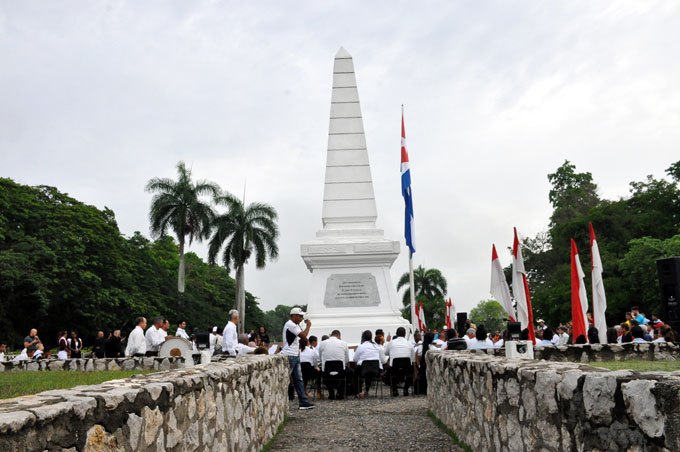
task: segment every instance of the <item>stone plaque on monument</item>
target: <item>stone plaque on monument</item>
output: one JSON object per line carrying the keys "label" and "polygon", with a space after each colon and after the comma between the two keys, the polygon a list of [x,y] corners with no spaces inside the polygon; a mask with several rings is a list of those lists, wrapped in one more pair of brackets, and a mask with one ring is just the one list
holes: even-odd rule
{"label": "stone plaque on monument", "polygon": [[375,276],[370,273],[355,273],[353,274],[332,274],[327,279],[324,301],[324,305],[332,308],[351,307],[380,306],[380,298]]}

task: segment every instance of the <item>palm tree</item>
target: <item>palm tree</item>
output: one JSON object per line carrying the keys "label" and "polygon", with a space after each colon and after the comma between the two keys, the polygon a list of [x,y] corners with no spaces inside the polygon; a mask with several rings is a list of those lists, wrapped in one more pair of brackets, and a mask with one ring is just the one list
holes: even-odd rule
{"label": "palm tree", "polygon": [[181,161],[177,163],[178,181],[167,178],[153,178],[147,182],[146,191],[155,193],[151,203],[149,216],[151,224],[150,228],[152,237],[156,238],[165,236],[170,229],[178,238],[179,247],[178,292],[183,293],[185,288],[185,267],[184,250],[187,237],[189,245],[195,240],[201,241],[208,238],[211,233],[212,221],[215,215],[212,207],[200,198],[205,195],[216,196],[221,192],[217,184],[207,181],[198,181],[194,183],[191,178],[191,171],[186,168],[185,163]]}
{"label": "palm tree", "polygon": [[268,259],[276,259],[279,253],[277,242],[279,233],[276,221],[278,217],[276,211],[272,206],[262,203],[251,203],[246,206],[244,202],[230,194],[226,193],[215,198],[215,204],[227,207],[227,212],[216,216],[213,223],[214,233],[209,243],[209,263],[214,264],[223,247],[222,258],[223,263],[228,272],[233,268],[236,272],[236,305],[239,312],[239,332],[245,332],[245,299],[244,268],[254,252],[256,267],[260,269],[265,267]]}
{"label": "palm tree", "polygon": [[[445,278],[438,269],[426,269],[421,265],[414,270],[414,293],[416,300],[421,296],[429,300],[439,299],[443,299],[447,292],[447,282]],[[407,272],[401,276],[397,284],[397,291],[406,288],[403,297],[403,303],[406,308],[406,312],[410,312],[410,290],[409,273]]]}

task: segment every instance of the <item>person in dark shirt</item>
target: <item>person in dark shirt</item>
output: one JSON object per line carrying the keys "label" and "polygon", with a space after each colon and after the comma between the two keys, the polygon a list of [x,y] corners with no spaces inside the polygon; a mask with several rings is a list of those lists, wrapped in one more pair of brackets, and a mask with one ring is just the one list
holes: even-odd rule
{"label": "person in dark shirt", "polygon": [[106,342],[105,347],[105,356],[108,358],[117,358],[123,356],[122,352],[121,331],[116,329]]}
{"label": "person in dark shirt", "polygon": [[37,335],[37,329],[31,329],[29,335],[24,338],[24,348],[26,348],[28,352],[33,352],[37,349],[37,344],[41,343],[41,341]]}
{"label": "person in dark shirt", "polygon": [[263,345],[267,345],[270,343],[270,339],[268,335],[264,326],[261,326],[259,330],[259,337]]}
{"label": "person in dark shirt", "polygon": [[70,352],[70,356],[72,359],[77,358],[82,358],[82,345],[83,347],[82,341],[78,336],[76,331],[72,331],[71,336],[68,340],[68,348]]}
{"label": "person in dark shirt", "polygon": [[105,352],[106,340],[104,336],[104,331],[99,331],[95,342],[93,351],[96,358],[105,358]]}

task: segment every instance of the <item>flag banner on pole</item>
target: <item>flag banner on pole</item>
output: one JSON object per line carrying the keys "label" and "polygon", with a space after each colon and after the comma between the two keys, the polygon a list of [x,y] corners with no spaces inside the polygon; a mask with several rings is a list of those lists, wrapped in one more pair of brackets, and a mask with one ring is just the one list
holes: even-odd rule
{"label": "flag banner on pole", "polygon": [[573,336],[574,344],[580,335],[584,335],[587,342],[587,310],[588,306],[586,289],[584,283],[584,279],[585,275],[582,269],[575,240],[571,239],[571,289]]}
{"label": "flag banner on pole", "polygon": [[416,302],[415,307],[415,309],[418,327],[418,331],[422,331],[422,324],[420,312],[418,304]]}
{"label": "flag banner on pole", "polygon": [[412,197],[411,180],[410,173],[409,158],[406,145],[405,129],[403,111],[402,111],[401,134],[401,182],[402,194],[405,204],[405,240],[411,256],[416,251],[415,246],[414,215]]}
{"label": "flag banner on pole", "polygon": [[530,340],[535,344],[536,342],[530,294],[523,259],[521,248],[516,228],[514,228],[513,256],[512,292],[517,305],[517,316],[522,329],[527,328],[529,333]]}
{"label": "flag banner on pole", "polygon": [[423,310],[422,300],[420,300],[420,303],[419,312],[420,313],[419,317],[421,325],[421,331],[425,331],[427,328],[425,317],[424,308]]}
{"label": "flag banner on pole", "polygon": [[492,257],[491,278],[490,293],[499,303],[503,307],[511,321],[514,322],[517,317],[513,306],[509,288],[494,244],[492,247]]}
{"label": "flag banner on pole", "polygon": [[446,325],[447,329],[453,328],[452,327],[452,302],[450,297],[449,300],[445,301],[446,317]]}
{"label": "flag banner on pole", "polygon": [[592,283],[592,310],[594,321],[594,325],[598,332],[600,343],[607,343],[606,333],[607,329],[605,314],[607,305],[603,280],[603,268],[600,255],[595,233],[591,222],[589,223],[590,235],[591,259]]}

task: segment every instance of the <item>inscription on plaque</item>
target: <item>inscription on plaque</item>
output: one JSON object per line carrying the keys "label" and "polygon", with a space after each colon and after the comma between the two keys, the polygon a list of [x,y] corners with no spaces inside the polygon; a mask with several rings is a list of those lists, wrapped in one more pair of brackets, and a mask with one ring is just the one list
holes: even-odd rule
{"label": "inscription on plaque", "polygon": [[326,287],[324,301],[324,305],[331,308],[352,307],[358,307],[379,306],[380,300],[376,280],[374,275],[370,273],[357,273],[353,274],[334,274],[328,277]]}

